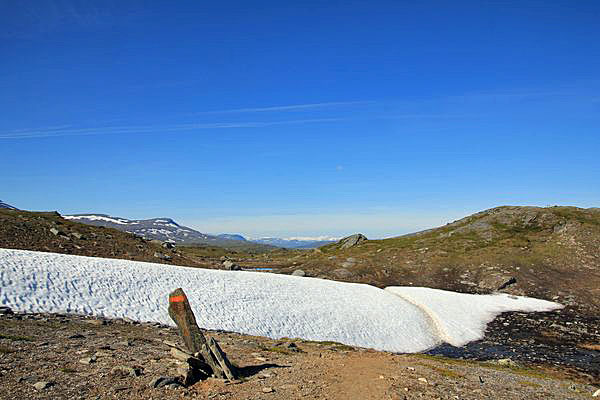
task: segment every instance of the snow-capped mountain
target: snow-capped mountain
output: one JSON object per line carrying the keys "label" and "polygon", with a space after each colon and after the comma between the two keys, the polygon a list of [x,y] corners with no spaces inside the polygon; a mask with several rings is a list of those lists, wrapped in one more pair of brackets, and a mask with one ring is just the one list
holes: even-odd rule
{"label": "snow-capped mountain", "polygon": [[208,235],[178,224],[173,220],[169,218],[157,218],[142,220],[130,220],[125,218],[115,217],[103,214],[78,214],[63,216],[64,218],[86,224],[114,228],[123,231],[129,232],[147,239],[154,240],[169,241],[177,243],[211,243],[223,240],[214,236]]}
{"label": "snow-capped mountain", "polygon": [[0,208],[16,210],[18,209],[8,204],[3,202],[0,199]]}

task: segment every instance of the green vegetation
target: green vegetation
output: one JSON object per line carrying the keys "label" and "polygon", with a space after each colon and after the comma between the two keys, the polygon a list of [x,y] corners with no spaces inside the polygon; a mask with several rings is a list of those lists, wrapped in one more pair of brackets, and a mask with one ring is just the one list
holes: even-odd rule
{"label": "green vegetation", "polygon": [[14,341],[33,341],[34,339],[28,336],[13,335],[0,333],[0,339],[6,339]]}
{"label": "green vegetation", "polygon": [[450,369],[424,363],[419,363],[415,365],[419,365],[430,369],[434,371],[440,375],[446,377],[446,378],[459,379],[465,378],[465,375],[457,372]]}

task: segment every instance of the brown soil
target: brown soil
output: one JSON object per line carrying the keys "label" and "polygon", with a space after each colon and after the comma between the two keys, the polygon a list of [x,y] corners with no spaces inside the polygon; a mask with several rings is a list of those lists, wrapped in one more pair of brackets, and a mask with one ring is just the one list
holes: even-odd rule
{"label": "brown soil", "polygon": [[[308,342],[299,340],[275,340],[222,332],[208,332],[219,341],[230,358],[239,368],[242,378],[233,382],[209,379],[186,388],[153,388],[148,385],[157,376],[176,376],[177,362],[171,358],[165,340],[182,344],[174,329],[154,324],[135,324],[120,320],[104,320],[73,316],[36,314],[26,315],[0,316],[0,399],[195,399],[403,399],[431,398],[448,399],[536,399],[541,397],[549,399],[588,398],[597,388],[584,380],[569,378],[565,369],[457,360],[418,355],[400,355],[350,347],[333,343]],[[137,368],[141,373],[138,377],[114,370],[116,366]],[[33,385],[41,381],[52,383],[49,388],[38,390]],[[293,341],[300,351],[296,352],[286,346]]]}

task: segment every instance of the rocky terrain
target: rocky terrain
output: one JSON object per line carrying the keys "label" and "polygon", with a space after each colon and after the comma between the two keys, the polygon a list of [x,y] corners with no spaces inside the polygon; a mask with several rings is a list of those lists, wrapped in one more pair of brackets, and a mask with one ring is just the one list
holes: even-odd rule
{"label": "rocky terrain", "polygon": [[182,346],[182,342],[174,328],[123,320],[109,320],[70,315],[24,314],[10,314],[4,309],[0,319],[0,399],[159,399],[304,399],[477,399],[486,398],[509,399],[589,399],[598,389],[598,379],[570,368],[558,368],[549,363],[535,365],[505,358],[485,362],[451,359],[437,356],[393,354],[346,346],[330,342],[310,342],[294,339],[274,340],[225,332],[207,332],[215,338],[241,373],[241,379],[232,381],[209,378],[188,387],[183,386],[177,372],[180,362],[171,355],[171,344]]}
{"label": "rocky terrain", "polygon": [[291,273],[299,268],[308,276],[367,283],[380,287],[397,285],[424,286],[473,293],[490,293],[497,290],[517,295],[527,295],[552,300],[581,309],[585,314],[600,315],[600,209],[583,209],[572,207],[507,207],[495,208],[475,214],[441,227],[418,233],[384,240],[368,240],[356,237],[355,243],[345,246],[343,241],[305,252],[274,253],[262,256],[261,264],[274,266],[280,273]]}
{"label": "rocky terrain", "polygon": [[[33,213],[6,209],[0,210],[0,247],[128,259],[211,268],[240,269],[263,268],[269,272],[368,283],[381,287],[397,285],[425,286],[474,293],[504,292],[553,300],[566,305],[566,309],[545,313],[504,313],[489,325],[485,338],[458,349],[445,345],[429,351],[429,355],[396,355],[332,344],[293,342],[302,352],[288,349],[289,341],[278,341],[213,331],[232,360],[249,372],[240,382],[207,381],[188,388],[155,388],[148,386],[156,377],[174,375],[176,368],[161,340],[177,340],[175,331],[164,327],[118,321],[101,321],[72,316],[31,315],[3,316],[0,322],[0,371],[3,389],[0,398],[153,398],[331,398],[395,398],[588,398],[600,385],[600,210],[569,207],[498,207],[462,219],[442,227],[391,239],[370,240],[360,234],[315,250],[278,250],[260,254],[204,246],[196,247],[178,246],[174,248],[113,229],[81,224],[63,219],[57,213]],[[52,385],[38,390],[33,386],[41,381]],[[126,367],[142,367],[140,376]],[[81,330],[85,339],[69,338]],[[132,346],[124,344],[126,336],[134,338]],[[96,356],[95,360],[86,364],[79,360]],[[28,331],[26,340],[18,337]]]}

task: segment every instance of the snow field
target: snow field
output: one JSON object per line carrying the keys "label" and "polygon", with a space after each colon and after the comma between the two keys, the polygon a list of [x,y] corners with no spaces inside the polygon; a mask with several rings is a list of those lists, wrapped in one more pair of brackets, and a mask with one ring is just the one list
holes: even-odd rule
{"label": "snow field", "polygon": [[122,260],[96,258],[29,251],[0,249],[0,303],[23,312],[65,312],[108,317],[125,317],[140,321],[151,321],[174,325],[167,314],[168,294],[179,286],[186,292],[200,326],[207,329],[218,329],[274,338],[291,337],[312,340],[325,340],[395,352],[420,352],[441,343],[461,344],[481,337],[487,323],[499,312],[512,310],[543,311],[561,307],[557,304],[534,299],[521,298],[515,300],[507,296],[475,296],[424,288],[393,287],[383,290],[367,285],[256,272],[210,270]]}

